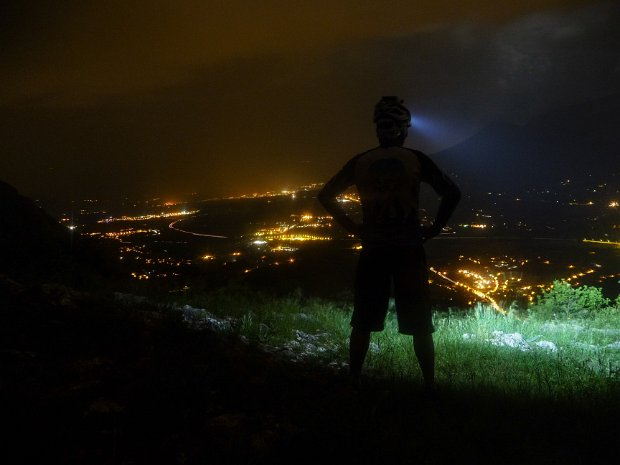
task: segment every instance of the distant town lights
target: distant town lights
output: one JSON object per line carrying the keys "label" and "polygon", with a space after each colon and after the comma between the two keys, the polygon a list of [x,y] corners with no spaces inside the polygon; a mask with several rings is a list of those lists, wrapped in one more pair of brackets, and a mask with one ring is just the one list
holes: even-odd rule
{"label": "distant town lights", "polygon": [[118,218],[114,218],[112,217],[103,219],[96,222],[98,223],[107,223],[119,221],[136,221],[157,219],[174,217],[191,215],[199,212],[199,210],[188,211],[184,209],[184,210],[177,212],[162,212],[158,214],[151,214],[136,216],[129,216],[125,215]]}

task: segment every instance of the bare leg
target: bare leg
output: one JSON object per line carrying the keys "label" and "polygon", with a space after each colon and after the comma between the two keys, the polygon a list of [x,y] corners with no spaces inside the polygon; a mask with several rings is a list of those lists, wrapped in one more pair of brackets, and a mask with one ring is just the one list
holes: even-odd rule
{"label": "bare leg", "polygon": [[426,389],[431,389],[434,387],[435,377],[435,358],[434,343],[432,333],[427,334],[421,334],[413,337],[413,346],[424,380],[424,385]]}
{"label": "bare leg", "polygon": [[370,340],[370,332],[358,330],[353,328],[351,332],[350,339],[350,373],[352,377],[357,378],[361,375],[362,366],[364,362],[369,346]]}

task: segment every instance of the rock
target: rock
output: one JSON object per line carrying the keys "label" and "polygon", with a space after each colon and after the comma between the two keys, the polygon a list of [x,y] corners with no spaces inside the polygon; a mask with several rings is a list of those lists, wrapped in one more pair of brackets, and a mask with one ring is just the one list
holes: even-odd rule
{"label": "rock", "polygon": [[502,331],[497,330],[492,332],[492,338],[487,340],[493,345],[500,346],[504,346],[518,349],[522,351],[529,351],[531,348],[527,342],[519,332],[511,333],[505,333]]}
{"label": "rock", "polygon": [[535,343],[535,347],[546,350],[553,353],[557,352],[557,347],[553,342],[549,341],[539,341]]}

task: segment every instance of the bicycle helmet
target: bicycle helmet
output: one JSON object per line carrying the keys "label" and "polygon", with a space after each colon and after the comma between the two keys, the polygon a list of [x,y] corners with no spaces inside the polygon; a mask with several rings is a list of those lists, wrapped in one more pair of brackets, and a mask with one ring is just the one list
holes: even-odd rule
{"label": "bicycle helmet", "polygon": [[411,114],[407,108],[403,105],[404,101],[395,96],[383,96],[379,102],[375,105],[373,122],[377,124],[380,120],[391,119],[401,128],[406,128],[411,126]]}

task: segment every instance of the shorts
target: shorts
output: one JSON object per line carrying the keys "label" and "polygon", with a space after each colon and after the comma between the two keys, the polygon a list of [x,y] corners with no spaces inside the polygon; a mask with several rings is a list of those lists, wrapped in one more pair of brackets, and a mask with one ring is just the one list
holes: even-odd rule
{"label": "shorts", "polygon": [[362,249],[356,271],[354,298],[354,309],[351,321],[351,327],[364,331],[380,331],[384,329],[384,324],[388,309],[392,282],[394,287],[394,296],[399,332],[409,335],[434,333],[430,303],[430,290],[428,282],[428,272],[424,248],[420,246],[390,246]]}

